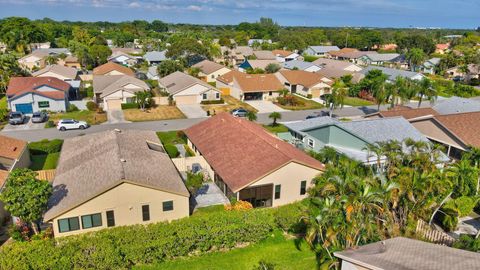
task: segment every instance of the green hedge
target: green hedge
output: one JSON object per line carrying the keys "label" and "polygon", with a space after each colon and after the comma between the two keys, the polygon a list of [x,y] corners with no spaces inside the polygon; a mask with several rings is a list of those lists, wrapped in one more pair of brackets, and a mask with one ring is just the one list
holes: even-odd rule
{"label": "green hedge", "polygon": [[58,139],[50,140],[45,139],[37,142],[28,143],[28,147],[30,151],[30,154],[35,155],[44,155],[52,153],[56,153],[61,151],[63,140]]}
{"label": "green hedge", "polygon": [[222,99],[218,99],[220,100],[207,100],[201,101],[201,104],[207,105],[214,104],[224,104],[224,100]]}
{"label": "green hedge", "polygon": [[199,255],[209,251],[234,248],[240,244],[257,242],[269,236],[272,231],[280,227],[291,228],[297,221],[300,214],[294,211],[300,209],[297,205],[291,205],[278,208],[258,209],[247,211],[216,211],[193,216],[168,223],[163,222],[144,226],[140,225],[118,227],[81,235],[61,238],[57,238],[58,244],[53,240],[35,240],[31,242],[15,242],[3,245],[0,249],[0,269],[128,269],[135,265],[158,263],[163,261],[194,254]]}
{"label": "green hedge", "polygon": [[178,150],[176,146],[172,144],[165,144],[164,147],[170,158],[175,158],[179,156],[179,154]]}
{"label": "green hedge", "polygon": [[122,110],[127,109],[137,109],[139,108],[139,104],[135,103],[123,103],[122,102],[121,107]]}

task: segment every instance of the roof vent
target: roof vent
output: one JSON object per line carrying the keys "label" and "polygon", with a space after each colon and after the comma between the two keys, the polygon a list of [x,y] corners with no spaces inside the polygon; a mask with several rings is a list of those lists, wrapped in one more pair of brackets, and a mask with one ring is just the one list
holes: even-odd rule
{"label": "roof vent", "polygon": [[124,163],[126,162],[126,159],[121,158],[120,161]]}
{"label": "roof vent", "polygon": [[14,146],[13,151],[16,151],[17,149],[17,147],[15,147]]}

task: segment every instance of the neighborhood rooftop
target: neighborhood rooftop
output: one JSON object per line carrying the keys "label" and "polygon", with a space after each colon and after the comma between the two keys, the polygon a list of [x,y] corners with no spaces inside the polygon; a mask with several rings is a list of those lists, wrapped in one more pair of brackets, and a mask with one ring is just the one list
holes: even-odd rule
{"label": "neighborhood rooftop", "polygon": [[56,74],[57,74],[69,79],[75,79],[79,71],[75,68],[68,67],[56,64],[53,65],[49,65],[44,68],[33,73],[32,74],[33,77],[37,77],[50,72]]}
{"label": "neighborhood rooftop", "polygon": [[163,148],[155,132],[138,130],[133,131],[123,130],[111,130],[65,140],[62,149],[53,185],[54,192],[49,201],[49,207],[45,215],[45,220],[49,220],[124,182],[127,182],[185,196],[190,196],[180,176],[167,154],[163,152]]}
{"label": "neighborhood rooftop", "polygon": [[[19,97],[27,93],[35,93],[39,95],[48,97],[54,99],[64,99],[66,92],[72,87],[68,83],[53,77],[12,77],[10,80],[7,91],[7,95],[9,99]],[[59,91],[39,91],[39,88],[45,85],[50,86]]]}
{"label": "neighborhood rooftop", "polygon": [[192,66],[192,67],[199,68],[201,71],[202,72],[206,74],[210,74],[225,67],[225,66],[209,60],[204,60],[200,62]]}
{"label": "neighborhood rooftop", "polygon": [[359,72],[365,75],[370,71],[373,70],[379,70],[381,71],[389,77],[389,80],[393,81],[398,77],[402,77],[412,79],[419,79],[425,77],[419,73],[405,70],[396,69],[378,66],[367,66],[366,68]]}
{"label": "neighborhood rooftop", "polygon": [[107,62],[107,63],[97,67],[93,69],[93,74],[96,75],[104,75],[113,71],[117,71],[121,73],[123,73],[127,75],[134,76],[134,72],[129,68],[118,64],[113,62]]}
{"label": "neighborhood rooftop", "polygon": [[475,112],[480,111],[480,102],[475,100],[465,98],[457,97],[450,97],[450,98],[439,100],[437,102],[433,107],[434,110],[443,115],[444,114],[464,113],[467,112]]}
{"label": "neighborhood rooftop", "polygon": [[214,88],[211,85],[199,79],[179,71],[177,71],[164,77],[159,80],[159,84],[164,87],[165,87],[168,92],[173,95],[183,90],[188,87],[197,83],[202,85],[208,88]]}

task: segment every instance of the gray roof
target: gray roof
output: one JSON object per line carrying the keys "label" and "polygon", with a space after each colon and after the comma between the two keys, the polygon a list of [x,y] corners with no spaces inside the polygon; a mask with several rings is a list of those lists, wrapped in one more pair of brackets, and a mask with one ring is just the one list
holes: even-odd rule
{"label": "gray roof", "polygon": [[356,249],[352,249],[334,253],[335,256],[341,259],[361,266],[367,269],[382,269],[410,270],[414,269],[433,270],[451,270],[480,269],[480,253],[471,252],[459,249],[449,247],[401,237],[398,237],[365,245]]}
{"label": "gray roof", "polygon": [[275,60],[276,58],[276,56],[270,51],[263,50],[261,51],[253,51],[253,53],[258,60]]}
{"label": "gray roof", "polygon": [[338,46],[309,46],[308,48],[313,50],[314,52],[319,53],[326,53],[332,51],[338,51],[340,50]]}
{"label": "gray roof", "polygon": [[385,74],[389,76],[389,80],[395,81],[394,80],[398,77],[403,77],[407,78],[412,79],[416,76],[419,76],[424,77],[422,74],[415,72],[404,70],[389,68],[377,66],[367,66],[366,68],[359,72],[365,75],[371,70],[376,70],[374,69],[380,70]]}
{"label": "gray roof", "polygon": [[115,131],[111,130],[68,139],[64,141],[53,184],[53,194],[49,200],[48,209],[44,216],[44,220],[50,220],[116,186],[124,182],[129,182],[155,189],[188,197],[189,194],[176,168],[166,153],[161,151],[152,150],[146,142],[151,142],[155,149],[163,149],[155,132],[138,130],[126,131]]}
{"label": "gray roof", "polygon": [[143,57],[145,60],[150,62],[153,61],[163,61],[167,59],[165,55],[166,54],[166,50],[162,50],[164,51],[152,51],[145,53],[145,55]]}
{"label": "gray roof", "polygon": [[376,62],[384,62],[393,61],[399,59],[401,55],[397,53],[388,53],[382,54],[384,53],[379,53],[377,54],[368,54],[363,57],[365,57],[369,58],[371,61]]}
{"label": "gray roof", "polygon": [[[136,92],[146,90],[150,90],[150,87],[143,81],[131,76],[125,75],[94,75],[93,78],[93,86],[95,94],[100,94],[101,99],[102,98],[110,94],[122,89],[128,92]],[[125,88],[123,87],[129,84],[137,85],[140,88]]]}
{"label": "gray roof", "polygon": [[320,58],[316,60],[311,63],[315,64],[319,66],[322,66],[326,68],[336,69],[340,70],[344,70],[349,67],[356,64],[346,61],[343,61],[326,58]]}
{"label": "gray roof", "polygon": [[68,67],[61,65],[56,64],[54,65],[49,65],[44,68],[33,73],[32,74],[33,77],[37,77],[48,72],[51,72],[62,76],[68,78],[72,80],[76,78],[79,71],[75,68]]}
{"label": "gray roof", "polygon": [[449,114],[463,113],[472,112],[476,112],[480,111],[480,102],[476,100],[458,97],[454,96],[446,99],[438,100],[436,104],[433,107],[433,109],[442,115]]}
{"label": "gray roof", "polygon": [[440,62],[441,59],[439,58],[432,58],[430,59],[426,61],[425,61],[423,65],[426,67],[430,67],[437,66]]}
{"label": "gray roof", "polygon": [[295,67],[299,69],[300,70],[304,70],[316,65],[314,63],[297,60],[291,60],[293,61],[288,61],[283,63],[283,67],[286,69],[294,69]]}
{"label": "gray roof", "polygon": [[173,95],[182,91],[191,86],[195,84],[199,84],[211,89],[215,89],[214,87],[207,83],[199,79],[179,71],[173,73],[160,79],[159,80],[159,84],[165,88],[169,93]]}

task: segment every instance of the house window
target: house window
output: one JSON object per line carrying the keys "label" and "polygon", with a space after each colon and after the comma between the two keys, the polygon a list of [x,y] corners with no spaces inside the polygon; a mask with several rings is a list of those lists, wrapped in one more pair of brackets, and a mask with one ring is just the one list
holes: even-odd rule
{"label": "house window", "polygon": [[59,231],[60,233],[78,230],[80,229],[80,226],[78,217],[73,217],[71,218],[59,219],[58,222]]}
{"label": "house window", "polygon": [[275,191],[274,198],[276,199],[280,199],[281,187],[281,185],[275,185]]}
{"label": "house window", "polygon": [[173,201],[167,201],[163,202],[163,209],[164,213],[166,211],[172,211],[173,209]]}
{"label": "house window", "polygon": [[306,193],[306,187],[307,181],[301,181],[300,194],[301,195],[307,194]]}
{"label": "house window", "polygon": [[213,73],[211,76],[212,79],[216,77],[215,76]]}
{"label": "house window", "polygon": [[315,147],[314,146],[314,140],[310,138],[308,138],[307,141],[308,146],[311,148]]}
{"label": "house window", "polygon": [[216,93],[216,99],[220,99],[220,93]]}
{"label": "house window", "polygon": [[82,224],[82,228],[85,229],[102,226],[102,218],[100,213],[96,213],[98,214],[87,215],[81,216]]}
{"label": "house window", "polygon": [[106,212],[107,220],[107,226],[110,227],[111,227],[115,226],[115,222],[114,211],[112,210]]}
{"label": "house window", "polygon": [[271,91],[269,91],[269,96],[272,96],[273,92]]}
{"label": "house window", "polygon": [[145,221],[149,221],[150,219],[149,205],[142,205],[142,220]]}
{"label": "house window", "polygon": [[207,93],[205,93],[202,95],[202,99],[205,100],[207,99]]}
{"label": "house window", "polygon": [[38,103],[38,107],[41,108],[49,108],[49,101],[39,101]]}

